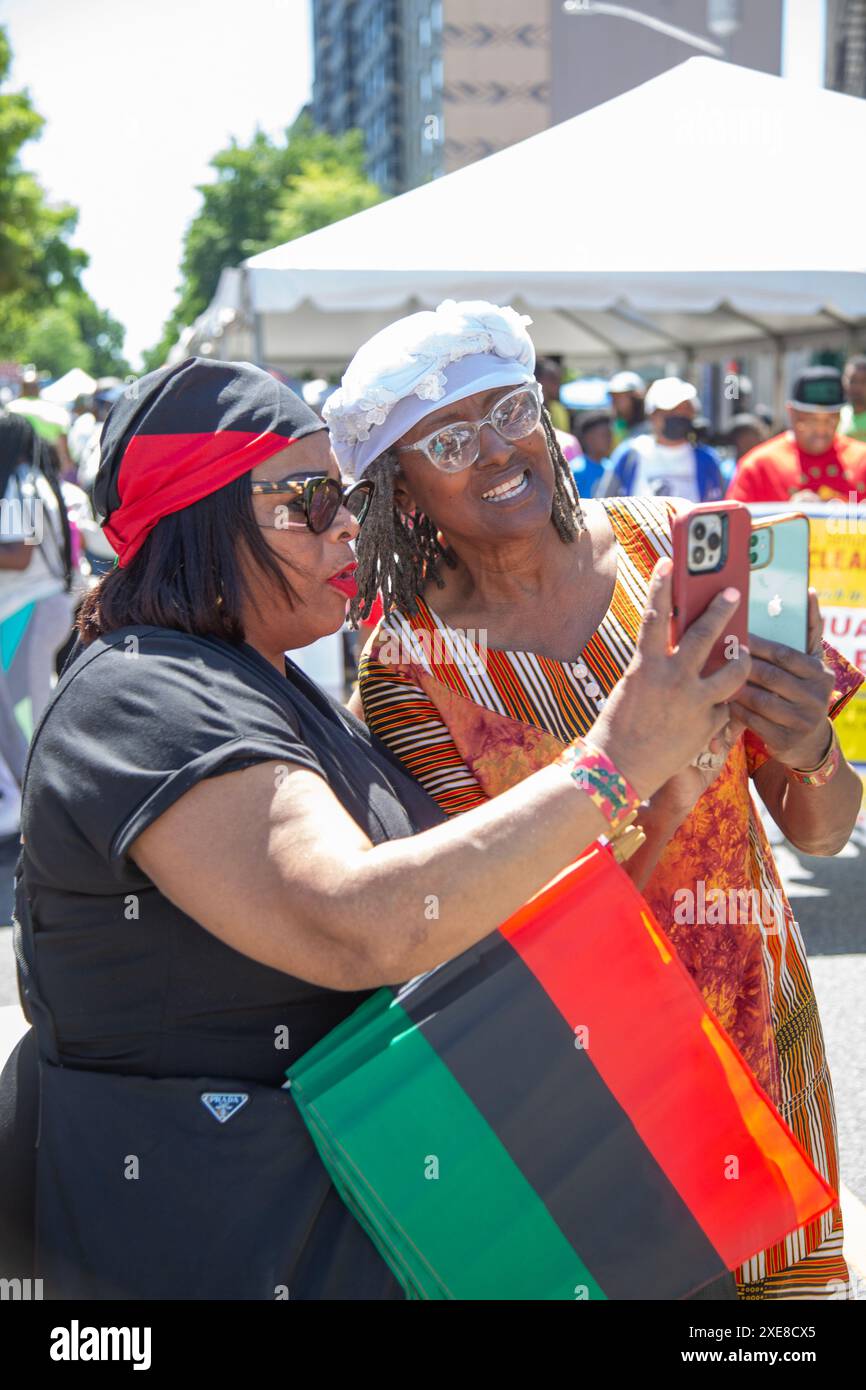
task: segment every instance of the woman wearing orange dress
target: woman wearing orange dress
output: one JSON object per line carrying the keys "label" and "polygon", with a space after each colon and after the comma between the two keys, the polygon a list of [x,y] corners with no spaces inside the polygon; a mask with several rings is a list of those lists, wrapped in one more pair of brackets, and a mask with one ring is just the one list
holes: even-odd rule
{"label": "woman wearing orange dress", "polygon": [[[376,481],[370,517],[359,543],[357,615],[367,614],[380,591],[385,613],[361,660],[360,694],[367,723],[449,815],[458,815],[500,794],[555,758],[573,737],[586,734],[631,660],[653,566],[671,551],[670,521],[682,504],[668,498],[580,500],[538,393],[526,318],[487,303],[446,303],[393,324],[360,349],[324,412],[342,468]],[[725,750],[706,754],[660,789],[641,818],[648,839],[627,865],[704,996],[813,1160],[835,1189],[839,1180],[833,1093],[806,952],[752,797],[750,782],[790,842],[809,853],[835,855],[847,841],[861,801],[861,782],[839,752],[831,723],[864,678],[820,638],[821,618],[812,593],[808,655],[751,636],[752,675],[732,702]],[[738,1293],[745,1299],[837,1297],[849,1287],[838,1207],[738,1270]]]}

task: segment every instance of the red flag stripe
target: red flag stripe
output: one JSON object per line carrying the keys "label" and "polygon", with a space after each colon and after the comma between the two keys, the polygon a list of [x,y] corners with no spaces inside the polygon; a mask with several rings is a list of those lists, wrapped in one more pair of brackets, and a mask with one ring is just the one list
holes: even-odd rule
{"label": "red flag stripe", "polygon": [[[562,875],[500,928],[571,1026],[587,1028],[587,1055],[729,1268],[734,1268],[780,1237],[780,1224],[791,1231],[831,1207],[837,1199],[768,1099],[725,1032],[710,1015],[701,996],[640,894],[606,851],[583,858],[580,914],[567,932],[546,930],[566,913],[572,870]],[[667,1023],[660,1036],[643,1037],[640,1024],[647,1005]],[[671,1113],[696,1117],[688,1133],[670,1125]],[[599,961],[616,961],[615,970],[599,968]],[[731,1135],[737,1133],[736,1152],[731,1152]]]}

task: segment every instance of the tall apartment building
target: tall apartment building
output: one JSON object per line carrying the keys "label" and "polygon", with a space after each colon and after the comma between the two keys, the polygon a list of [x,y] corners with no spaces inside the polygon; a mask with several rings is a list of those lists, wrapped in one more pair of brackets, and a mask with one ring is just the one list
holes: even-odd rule
{"label": "tall apartment building", "polygon": [[827,23],[827,69],[825,85],[846,94],[866,98],[866,0],[828,0]]}
{"label": "tall apartment building", "polygon": [[313,0],[314,84],[311,110],[318,126],[335,134],[359,127],[365,134],[368,170],[372,178],[390,193],[405,186],[399,135],[403,69],[400,59],[402,19],[400,0]]}
{"label": "tall apartment building", "polygon": [[[611,15],[566,14],[559,0],[325,0],[312,0],[315,65],[313,111],[317,124],[335,133],[357,126],[365,133],[369,175],[388,192],[399,192],[470,163],[618,95],[680,63],[697,51],[678,38]],[[630,7],[719,45],[728,61],[770,73],[782,71],[784,0],[640,0],[633,0]],[[826,86],[866,97],[866,0],[826,0]],[[737,19],[732,31],[721,35],[711,21],[723,9]],[[638,157],[642,138],[636,130],[633,150],[619,152],[626,178],[629,157]],[[562,177],[579,177],[579,170],[562,170]]]}
{"label": "tall apartment building", "polygon": [[336,134],[355,125],[365,132],[369,175],[389,192],[401,191],[472,162],[546,128],[551,123],[548,0],[527,7],[525,0],[313,0],[314,81],[313,114],[318,124]]}

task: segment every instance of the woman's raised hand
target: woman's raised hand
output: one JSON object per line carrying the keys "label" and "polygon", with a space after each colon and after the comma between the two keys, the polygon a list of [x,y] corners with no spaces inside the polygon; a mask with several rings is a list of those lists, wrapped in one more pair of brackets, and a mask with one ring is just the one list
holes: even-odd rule
{"label": "woman's raised hand", "polygon": [[591,741],[603,749],[635,789],[645,799],[688,764],[724,728],[730,717],[728,702],[749,678],[751,660],[747,649],[735,643],[731,657],[715,672],[702,678],[701,671],[741,599],[732,588],[717,596],[685,632],[678,647],[672,650],[669,639],[672,598],[672,563],[666,559],[658,561],[653,573],[635,655],[590,732]]}

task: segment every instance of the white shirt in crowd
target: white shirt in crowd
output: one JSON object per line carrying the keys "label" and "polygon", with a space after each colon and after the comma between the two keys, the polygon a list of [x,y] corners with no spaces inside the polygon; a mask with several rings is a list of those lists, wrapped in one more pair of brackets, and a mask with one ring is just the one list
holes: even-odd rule
{"label": "white shirt in crowd", "polygon": [[629,447],[635,451],[638,461],[632,491],[635,496],[660,495],[681,497],[696,503],[701,501],[698,488],[694,449],[690,443],[668,445],[657,442],[652,434],[644,434],[629,440]]}

